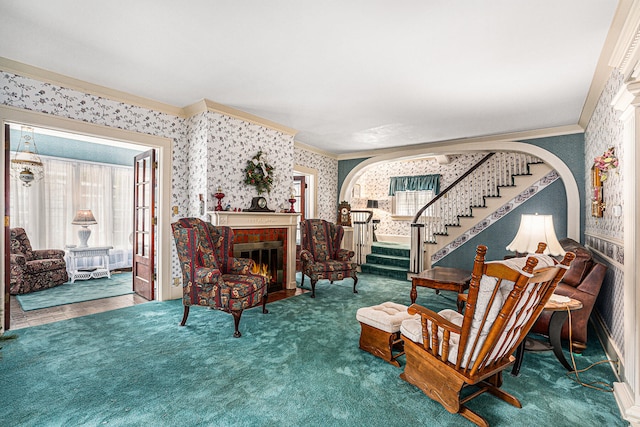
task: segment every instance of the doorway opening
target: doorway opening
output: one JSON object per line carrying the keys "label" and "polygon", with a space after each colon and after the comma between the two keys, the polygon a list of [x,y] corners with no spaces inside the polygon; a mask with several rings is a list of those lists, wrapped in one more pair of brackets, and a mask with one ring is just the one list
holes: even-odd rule
{"label": "doorway opening", "polygon": [[[147,150],[152,147],[158,154],[158,195],[170,193],[170,172],[168,177],[162,176],[163,172],[171,170],[171,139],[108,128],[87,123],[80,123],[76,121],[27,111],[19,111],[0,107],[3,123],[11,123],[50,130],[52,133],[59,132],[65,133],[80,140],[88,140],[97,144],[97,140],[102,139],[103,144],[112,154],[119,147],[130,149]],[[2,302],[5,308],[3,329],[9,329],[13,303],[8,291],[10,279],[9,270],[9,225],[12,217],[9,209],[10,201],[10,188],[11,180],[9,176],[10,160],[11,155],[7,147],[2,153],[5,170],[3,176],[5,187],[4,209],[7,217],[5,232],[2,239],[7,256],[3,257],[2,268],[6,286]],[[170,250],[157,257],[153,270],[158,273],[156,277],[157,299],[163,300],[172,298],[170,286]],[[160,197],[156,204],[158,208],[154,224],[158,229],[157,247],[165,247],[160,242],[169,241],[170,235],[161,231],[162,225],[170,220],[169,197]],[[43,151],[44,144],[38,144],[38,150]],[[10,131],[3,126],[3,133],[10,134]],[[127,216],[133,218],[132,210]],[[92,309],[87,309],[85,314],[89,314]],[[133,230],[126,235],[128,239]],[[132,156],[130,165],[134,165]],[[118,308],[114,305],[108,309]],[[52,318],[59,317],[52,314]],[[88,303],[89,306],[97,303]],[[161,190],[166,187],[166,192]]]}

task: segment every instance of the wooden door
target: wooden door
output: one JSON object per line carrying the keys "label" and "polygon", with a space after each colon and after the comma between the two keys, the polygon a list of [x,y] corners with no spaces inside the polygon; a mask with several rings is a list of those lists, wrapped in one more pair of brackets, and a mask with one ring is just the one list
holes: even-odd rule
{"label": "wooden door", "polygon": [[155,228],[157,221],[155,210],[156,177],[157,165],[155,158],[155,150],[150,150],[136,156],[134,162],[134,216],[133,261],[133,291],[149,300],[153,300],[155,296],[154,288],[155,276]]}
{"label": "wooden door", "polygon": [[296,190],[296,194],[295,198],[297,201],[294,207],[296,211],[300,213],[300,221],[305,220],[306,216],[307,209],[306,202],[306,193],[307,185],[305,180],[305,176],[294,176],[294,187]]}
{"label": "wooden door", "polygon": [[7,124],[4,125],[5,158],[4,171],[4,181],[5,185],[4,192],[5,201],[4,224],[4,231],[5,239],[4,252],[5,256],[4,263],[4,303],[4,326],[6,330],[10,329],[10,242],[10,158],[10,126]]}

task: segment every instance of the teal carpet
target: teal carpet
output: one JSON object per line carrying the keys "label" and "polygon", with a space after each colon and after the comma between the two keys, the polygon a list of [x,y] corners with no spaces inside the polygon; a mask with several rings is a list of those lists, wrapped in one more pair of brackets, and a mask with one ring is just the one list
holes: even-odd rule
{"label": "teal carpet", "polygon": [[132,276],[130,272],[124,273],[112,274],[110,278],[104,278],[76,281],[72,283],[69,282],[55,287],[31,293],[16,296],[23,310],[28,311],[74,303],[110,297],[133,293],[132,286]]}
{"label": "teal carpet", "polygon": [[[361,274],[357,294],[352,294],[352,282],[318,282],[315,300],[305,294],[268,304],[271,313],[264,315],[258,307],[244,312],[241,323],[242,338],[232,338],[233,322],[230,314],[194,306],[186,327],[178,327],[182,312],[181,301],[152,302],[94,315],[9,332],[19,338],[3,342],[0,352],[0,426],[249,426],[461,426],[472,425],[460,416],[449,413],[413,386],[398,378],[402,370],[358,349],[360,327],[355,318],[356,309],[389,300],[405,304],[409,302],[410,283]],[[486,394],[468,404],[485,416],[492,426],[624,426],[612,394],[585,388],[568,379],[552,353],[527,353],[519,378],[506,373],[504,388],[521,399],[524,408],[518,409]],[[435,309],[456,306],[451,295],[437,296],[431,290],[420,289],[417,302]],[[580,368],[605,357],[596,337],[591,336],[588,350],[576,360]],[[585,381],[615,381],[610,367],[604,363],[581,375]]]}

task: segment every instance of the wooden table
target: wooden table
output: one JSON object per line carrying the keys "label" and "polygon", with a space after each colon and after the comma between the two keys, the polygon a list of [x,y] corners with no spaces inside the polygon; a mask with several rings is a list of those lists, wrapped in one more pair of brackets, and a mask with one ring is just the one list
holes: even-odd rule
{"label": "wooden table", "polygon": [[410,296],[412,305],[417,300],[417,286],[425,287],[433,289],[438,293],[442,290],[451,291],[461,293],[468,289],[471,278],[471,271],[447,267],[435,267],[424,271],[412,278],[412,286]]}
{"label": "wooden table", "polygon": [[574,369],[565,358],[561,343],[561,336],[562,328],[569,315],[569,312],[582,309],[583,305],[579,300],[570,298],[569,302],[563,303],[554,302],[553,300],[548,301],[543,310],[553,312],[549,324],[549,328],[548,332],[549,340],[548,344],[540,341],[527,338],[523,340],[516,352],[516,359],[512,371],[512,375],[517,376],[520,370],[525,350],[525,343],[528,339],[532,346],[525,351],[546,351],[553,350],[554,354],[560,363],[571,373]]}

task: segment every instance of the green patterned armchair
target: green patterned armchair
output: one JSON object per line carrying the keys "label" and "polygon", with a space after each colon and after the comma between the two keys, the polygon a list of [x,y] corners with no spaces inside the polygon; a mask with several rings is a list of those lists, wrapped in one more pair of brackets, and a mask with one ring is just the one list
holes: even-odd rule
{"label": "green patterned armchair", "polygon": [[342,227],[320,219],[311,219],[300,222],[302,238],[302,249],[300,253],[300,258],[302,262],[302,280],[301,287],[304,283],[304,275],[310,276],[312,290],[311,297],[315,299],[315,287],[317,280],[326,279],[332,283],[337,280],[342,280],[349,277],[353,278],[353,292],[357,293],[356,287],[358,279],[356,275],[357,264],[350,261],[354,255],[353,251],[340,248],[344,232]]}
{"label": "green patterned armchair", "polygon": [[234,337],[240,337],[239,324],[243,310],[262,304],[262,313],[269,313],[266,308],[268,279],[264,276],[252,274],[253,260],[232,257],[233,231],[228,227],[217,227],[198,218],[183,218],[172,224],[175,242],[183,276],[183,299],[184,311],[181,326],[186,324],[190,306],[195,305],[205,306],[233,314],[235,328]]}

